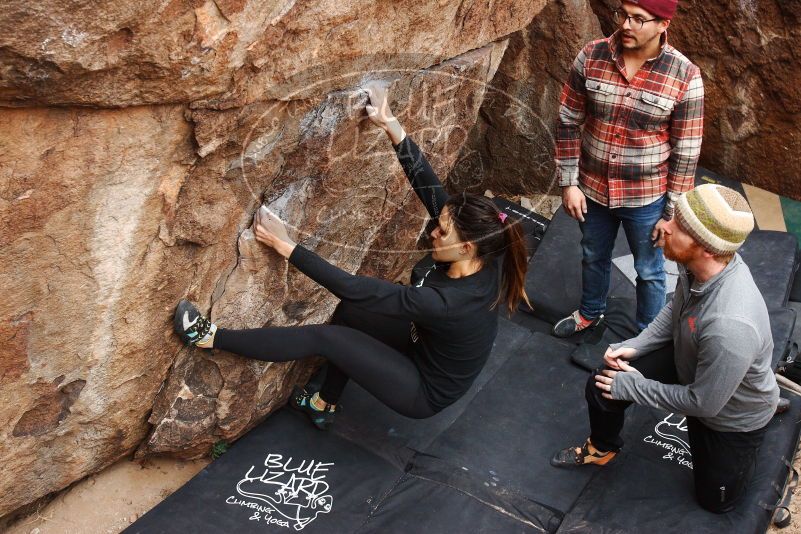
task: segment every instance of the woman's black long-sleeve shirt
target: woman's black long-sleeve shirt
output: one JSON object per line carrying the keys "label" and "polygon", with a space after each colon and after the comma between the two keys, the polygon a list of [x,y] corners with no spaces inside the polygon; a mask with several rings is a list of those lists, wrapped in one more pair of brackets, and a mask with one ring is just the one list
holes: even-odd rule
{"label": "woman's black long-sleeve shirt", "polygon": [[[329,290],[339,298],[376,314],[411,320],[410,337],[411,355],[421,374],[428,402],[438,411],[461,397],[470,386],[485,364],[497,333],[497,310],[492,308],[499,290],[497,262],[491,261],[475,274],[457,279],[447,277],[448,263],[435,263],[429,254],[414,266],[410,286],[404,286],[375,278],[352,275],[332,265],[298,244],[288,260],[305,274]],[[437,218],[448,197],[435,173],[416,144],[407,136],[394,149],[414,191],[426,207],[431,218]]]}

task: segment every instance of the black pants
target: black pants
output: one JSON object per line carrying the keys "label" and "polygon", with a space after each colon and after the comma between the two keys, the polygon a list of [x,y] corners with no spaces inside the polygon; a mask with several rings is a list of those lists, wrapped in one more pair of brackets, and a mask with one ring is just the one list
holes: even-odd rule
{"label": "black pants", "polygon": [[420,373],[408,352],[410,323],[370,313],[341,302],[336,311],[331,325],[314,325],[295,327],[272,327],[243,330],[217,329],[213,347],[250,358],[274,362],[291,361],[314,355],[324,356],[330,363],[326,381],[320,394],[325,402],[336,403],[348,379],[352,378],[366,390],[396,412],[411,418],[427,418],[437,413],[427,402]]}
{"label": "black pants", "polygon": [[[722,513],[733,510],[743,495],[753,474],[756,461],[756,455],[764,436],[765,428],[747,432],[721,432],[710,429],[695,417],[686,417],[692,459],[696,497],[700,505],[711,512]],[[632,402],[605,399],[595,384],[595,371],[588,380],[584,391],[588,404],[591,432],[590,438],[594,446],[603,451],[618,450],[624,445],[620,435],[623,427],[625,410]],[[667,384],[678,383],[673,356],[673,348],[670,346],[636,360],[633,364],[645,377]]]}

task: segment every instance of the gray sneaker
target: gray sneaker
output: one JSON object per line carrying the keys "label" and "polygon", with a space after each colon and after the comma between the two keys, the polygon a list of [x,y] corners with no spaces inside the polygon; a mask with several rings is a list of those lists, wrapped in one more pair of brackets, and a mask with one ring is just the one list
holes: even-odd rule
{"label": "gray sneaker", "polygon": [[604,317],[603,314],[587,323],[584,322],[578,310],[576,310],[570,315],[562,319],[555,324],[552,330],[552,335],[559,338],[566,338],[586,329],[593,329],[601,323]]}

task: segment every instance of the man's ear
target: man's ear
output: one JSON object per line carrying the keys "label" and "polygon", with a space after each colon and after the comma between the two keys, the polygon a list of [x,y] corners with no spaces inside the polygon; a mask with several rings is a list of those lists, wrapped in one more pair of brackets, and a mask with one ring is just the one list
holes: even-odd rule
{"label": "man's ear", "polygon": [[671,20],[667,19],[663,19],[658,23],[659,25],[659,33],[664,33],[668,28],[670,26]]}

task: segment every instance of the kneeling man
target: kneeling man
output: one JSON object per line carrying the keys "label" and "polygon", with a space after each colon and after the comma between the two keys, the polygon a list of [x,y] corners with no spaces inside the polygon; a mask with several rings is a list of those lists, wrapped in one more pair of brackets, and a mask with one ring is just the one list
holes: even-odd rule
{"label": "kneeling man", "polygon": [[[683,194],[677,201],[674,218],[666,223],[662,244],[665,256],[684,266],[673,298],[638,337],[610,346],[604,357],[605,366],[588,379],[586,390],[591,432],[584,445],[560,450],[550,462],[558,467],[608,463],[623,445],[620,435],[624,421],[624,411],[632,402],[686,415],[697,500],[705,509],[719,513],[734,509],[753,472],[757,453],[767,425],[778,406],[779,392],[771,364],[773,344],[767,308],[747,266],[736,252],[754,227],[753,215],[745,199],[739,193],[718,185],[706,184]],[[673,342],[674,349],[655,352]]]}

